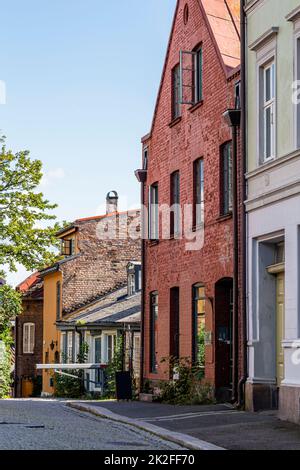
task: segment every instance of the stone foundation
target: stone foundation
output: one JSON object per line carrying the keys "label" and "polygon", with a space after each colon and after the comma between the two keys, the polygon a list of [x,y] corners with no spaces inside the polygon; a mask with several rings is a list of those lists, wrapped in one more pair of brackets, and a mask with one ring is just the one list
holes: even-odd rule
{"label": "stone foundation", "polygon": [[279,399],[279,418],[282,420],[289,421],[300,425],[300,387],[287,386],[283,386],[280,388]]}
{"label": "stone foundation", "polygon": [[266,384],[255,384],[247,382],[245,390],[246,398],[245,406],[247,411],[255,412],[265,410],[273,410],[278,409],[278,390],[276,385]]}

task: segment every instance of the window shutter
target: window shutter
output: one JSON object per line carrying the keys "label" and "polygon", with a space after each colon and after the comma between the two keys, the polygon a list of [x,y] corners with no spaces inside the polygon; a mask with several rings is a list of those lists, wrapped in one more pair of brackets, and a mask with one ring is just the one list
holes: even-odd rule
{"label": "window shutter", "polygon": [[24,324],[23,329],[23,353],[28,353],[28,325],[26,324]]}
{"label": "window shutter", "polygon": [[35,339],[35,325],[33,324],[29,326],[29,345],[30,353],[34,353]]}
{"label": "window shutter", "polygon": [[180,54],[180,104],[195,105],[195,77],[194,79],[195,71],[195,57],[197,57],[196,52],[192,51],[182,51],[181,49]]}

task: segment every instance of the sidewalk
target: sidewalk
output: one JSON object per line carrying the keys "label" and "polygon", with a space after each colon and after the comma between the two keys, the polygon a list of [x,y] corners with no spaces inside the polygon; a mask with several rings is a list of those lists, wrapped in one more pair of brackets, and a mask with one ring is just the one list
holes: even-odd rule
{"label": "sidewalk", "polygon": [[227,405],[191,406],[176,406],[152,403],[136,402],[96,401],[69,402],[71,407],[84,411],[88,411],[101,416],[130,424],[149,431],[187,447],[191,449],[210,450],[218,449],[237,450],[300,450],[300,426],[280,421],[273,412],[253,413],[240,412]]}

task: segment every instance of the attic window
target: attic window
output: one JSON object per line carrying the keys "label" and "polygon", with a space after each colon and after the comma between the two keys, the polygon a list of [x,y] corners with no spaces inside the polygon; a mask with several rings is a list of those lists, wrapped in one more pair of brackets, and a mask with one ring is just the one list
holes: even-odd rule
{"label": "attic window", "polygon": [[188,22],[189,18],[189,9],[188,4],[185,4],[183,16],[185,26]]}

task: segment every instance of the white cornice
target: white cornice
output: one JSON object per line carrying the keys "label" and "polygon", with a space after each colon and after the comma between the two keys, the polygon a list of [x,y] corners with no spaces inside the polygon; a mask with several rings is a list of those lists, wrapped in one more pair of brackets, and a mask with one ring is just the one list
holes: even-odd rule
{"label": "white cornice", "polygon": [[274,27],[276,26],[272,27],[268,30],[251,44],[249,46],[250,50],[255,51],[260,48],[267,42],[277,35],[279,31],[279,27]]}
{"label": "white cornice", "polygon": [[244,9],[246,13],[247,14],[248,14],[265,1],[263,0],[250,0],[247,4]]}
{"label": "white cornice", "polygon": [[300,18],[300,6],[299,6],[293,10],[285,17],[287,21],[294,22]]}

